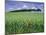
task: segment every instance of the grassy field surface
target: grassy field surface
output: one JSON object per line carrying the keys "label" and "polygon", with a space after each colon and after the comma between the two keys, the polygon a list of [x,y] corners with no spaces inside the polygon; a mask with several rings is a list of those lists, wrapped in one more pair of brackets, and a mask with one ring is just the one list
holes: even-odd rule
{"label": "grassy field surface", "polygon": [[44,14],[42,13],[37,13],[25,12],[10,12],[6,13],[6,20],[5,27],[6,33],[14,33],[12,34],[17,33],[29,33],[40,32],[44,32],[44,21],[43,17],[44,19]]}

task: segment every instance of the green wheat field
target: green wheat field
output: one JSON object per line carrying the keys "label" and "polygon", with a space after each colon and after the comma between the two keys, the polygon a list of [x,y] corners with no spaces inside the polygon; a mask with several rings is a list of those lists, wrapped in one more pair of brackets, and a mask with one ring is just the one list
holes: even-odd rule
{"label": "green wheat field", "polygon": [[7,12],[5,15],[5,29],[6,33],[12,34],[25,33],[35,33],[44,32],[44,14],[42,13],[38,13],[26,12]]}

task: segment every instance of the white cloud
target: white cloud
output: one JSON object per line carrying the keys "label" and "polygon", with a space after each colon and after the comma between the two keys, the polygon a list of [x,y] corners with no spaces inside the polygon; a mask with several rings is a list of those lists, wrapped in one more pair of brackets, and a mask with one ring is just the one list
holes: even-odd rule
{"label": "white cloud", "polygon": [[8,9],[12,9],[14,8],[10,8]]}
{"label": "white cloud", "polygon": [[27,7],[29,6],[25,5],[21,8],[29,8]]}
{"label": "white cloud", "polygon": [[17,8],[17,10],[20,10],[22,8]]}
{"label": "white cloud", "polygon": [[38,9],[36,7],[32,7],[31,9]]}
{"label": "white cloud", "polygon": [[15,8],[10,8],[7,10],[15,10]]}

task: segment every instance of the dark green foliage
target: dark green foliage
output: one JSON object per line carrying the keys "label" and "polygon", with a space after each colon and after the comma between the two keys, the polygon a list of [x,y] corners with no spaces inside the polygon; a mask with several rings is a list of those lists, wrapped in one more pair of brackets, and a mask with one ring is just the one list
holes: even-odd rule
{"label": "dark green foliage", "polygon": [[39,9],[22,9],[20,10],[9,11],[12,12],[27,12],[36,11],[40,11],[41,13],[41,10]]}

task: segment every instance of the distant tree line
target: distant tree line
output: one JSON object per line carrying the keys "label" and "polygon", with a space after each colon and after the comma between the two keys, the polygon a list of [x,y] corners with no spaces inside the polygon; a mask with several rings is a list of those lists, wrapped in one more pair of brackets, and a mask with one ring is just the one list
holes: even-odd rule
{"label": "distant tree line", "polygon": [[21,9],[23,10],[19,10],[9,11],[12,12],[26,12],[29,11],[27,12],[34,11],[41,11],[41,9]]}

